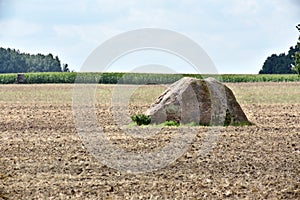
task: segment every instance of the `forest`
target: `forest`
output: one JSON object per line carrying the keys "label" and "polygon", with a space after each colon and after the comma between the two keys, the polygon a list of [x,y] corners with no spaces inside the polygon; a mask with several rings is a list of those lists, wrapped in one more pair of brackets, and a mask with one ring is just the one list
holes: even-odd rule
{"label": "forest", "polygon": [[[300,35],[299,35],[297,43],[295,46],[291,46],[287,54],[283,53],[279,54],[280,55],[274,54],[273,54],[267,58],[263,65],[262,69],[259,72],[259,74],[294,74],[298,73],[300,76]],[[299,23],[296,27],[300,34],[300,25]]]}
{"label": "forest", "polygon": [[62,65],[60,60],[57,55],[55,57],[50,53],[47,55],[40,54],[40,53],[35,55],[27,53],[22,53],[18,50],[13,49],[9,48],[4,48],[0,47],[0,73],[16,73],[39,72],[67,72],[69,71],[67,63]]}
{"label": "forest", "polygon": [[295,53],[300,51],[299,47],[296,45],[295,47],[291,46],[287,54],[283,53],[278,54],[280,55],[274,54],[273,54],[267,58],[263,65],[262,69],[259,72],[259,74],[296,74],[297,72],[298,71],[294,70],[295,62]]}

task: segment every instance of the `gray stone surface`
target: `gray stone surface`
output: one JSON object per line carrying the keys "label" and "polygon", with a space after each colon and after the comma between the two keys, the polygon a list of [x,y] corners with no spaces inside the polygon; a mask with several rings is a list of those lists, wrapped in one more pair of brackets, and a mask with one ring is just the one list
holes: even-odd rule
{"label": "gray stone surface", "polygon": [[151,116],[151,123],[158,124],[168,121],[175,121],[182,124],[193,123],[203,125],[230,125],[244,123],[250,123],[231,90],[225,85],[213,78],[208,78],[203,80],[185,77],[169,86],[169,87],[150,107],[145,114]]}

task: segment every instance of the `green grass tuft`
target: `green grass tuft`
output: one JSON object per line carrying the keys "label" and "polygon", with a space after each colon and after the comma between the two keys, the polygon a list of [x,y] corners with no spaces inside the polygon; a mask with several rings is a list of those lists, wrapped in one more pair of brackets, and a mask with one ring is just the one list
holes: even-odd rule
{"label": "green grass tuft", "polygon": [[144,114],[138,114],[131,117],[131,119],[139,126],[143,125],[147,125],[151,123],[151,117]]}
{"label": "green grass tuft", "polygon": [[180,126],[180,123],[179,123],[175,121],[167,121],[163,123],[163,126]]}

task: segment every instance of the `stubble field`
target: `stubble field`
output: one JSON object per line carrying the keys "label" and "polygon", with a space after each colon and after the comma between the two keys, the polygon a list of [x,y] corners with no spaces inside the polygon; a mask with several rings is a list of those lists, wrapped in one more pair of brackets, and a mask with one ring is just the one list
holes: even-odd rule
{"label": "stubble field", "polygon": [[[188,149],[183,155],[166,167],[153,172],[134,174],[118,171],[102,164],[89,153],[81,142],[75,127],[72,107],[73,85],[0,85],[0,199],[300,199],[300,82],[294,83],[233,83],[227,84],[233,91],[246,114],[254,126],[234,127],[218,127],[219,137],[212,151],[205,157],[200,157],[203,141],[210,132],[210,127],[191,127],[198,133]],[[97,85],[97,116],[112,144],[119,148],[135,152],[152,151],[166,145],[180,129],[175,127],[164,127],[161,132],[148,138],[136,138],[126,135],[115,122],[111,107],[111,95],[114,85]],[[132,95],[129,108],[131,114],[144,111],[159,95],[165,87],[158,86],[142,86]]]}

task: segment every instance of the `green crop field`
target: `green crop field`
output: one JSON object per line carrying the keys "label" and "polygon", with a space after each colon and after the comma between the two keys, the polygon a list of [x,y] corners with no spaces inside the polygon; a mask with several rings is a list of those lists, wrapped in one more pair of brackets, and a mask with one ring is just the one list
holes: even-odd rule
{"label": "green crop field", "polygon": [[[213,77],[223,82],[291,82],[300,81],[300,76],[293,74],[226,74],[216,74],[212,75],[204,74],[157,74],[135,73],[115,73],[111,72],[101,73],[84,73],[68,72],[64,73],[60,72],[46,72],[42,73],[25,73],[25,84],[31,84],[38,83],[42,84],[47,83],[90,83],[113,84],[167,84],[172,83],[178,80],[183,77],[189,77],[202,78]],[[17,83],[17,74],[0,74],[0,84],[10,84]]]}

